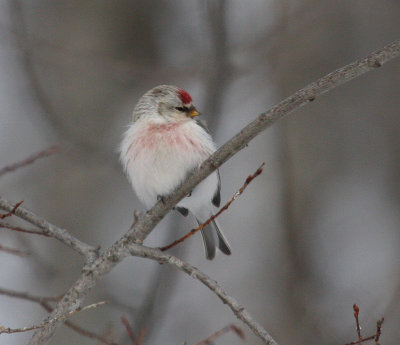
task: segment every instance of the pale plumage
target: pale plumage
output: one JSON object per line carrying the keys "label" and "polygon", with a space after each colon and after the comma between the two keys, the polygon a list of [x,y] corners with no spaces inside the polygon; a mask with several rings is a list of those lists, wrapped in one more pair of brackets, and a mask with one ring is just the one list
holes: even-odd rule
{"label": "pale plumage", "polygon": [[[153,206],[158,198],[168,195],[183,182],[188,173],[197,167],[215,151],[215,146],[209,133],[193,118],[199,114],[191,103],[191,97],[187,92],[174,86],[161,85],[150,90],[140,99],[133,112],[133,121],[124,135],[120,150],[121,162],[138,197],[147,207]],[[220,195],[220,184],[218,172],[215,172],[203,181],[192,191],[191,195],[183,199],[177,206],[181,213],[185,215],[187,209],[195,216],[199,223],[206,221],[213,213],[213,204],[219,207]],[[215,255],[215,248],[219,247],[224,254],[230,254],[229,245],[219,229],[217,224],[213,222],[202,230],[207,259],[212,259]]]}

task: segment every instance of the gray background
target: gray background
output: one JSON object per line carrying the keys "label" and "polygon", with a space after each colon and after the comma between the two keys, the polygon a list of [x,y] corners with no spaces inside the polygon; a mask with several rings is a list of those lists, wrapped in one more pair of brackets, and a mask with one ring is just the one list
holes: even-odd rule
{"label": "gray background", "polygon": [[[302,1],[142,1],[12,0],[0,2],[0,167],[18,160],[58,142],[62,152],[0,179],[0,195],[12,201],[25,200],[25,206],[91,244],[107,247],[127,230],[132,220],[132,209],[143,210],[121,170],[116,149],[136,101],[145,91],[159,84],[174,84],[189,91],[220,146],[261,112],[313,80],[400,37],[400,4],[398,0]],[[377,318],[386,317],[381,344],[399,344],[400,246],[400,220],[400,60],[395,61],[329,93],[267,130],[221,168],[223,201],[227,201],[248,176],[265,160],[265,171],[219,220],[234,249],[231,257],[220,255],[212,262],[205,260],[199,235],[170,251],[205,271],[250,310],[280,344],[343,344],[356,339],[352,303],[360,305],[364,336],[373,334]],[[119,344],[131,344],[119,317],[126,315],[136,331],[146,328],[145,345],[193,344],[233,321],[246,331],[246,344],[260,344],[220,301],[200,283],[171,268],[133,257],[119,265],[97,286],[87,303],[108,299],[111,304],[73,317],[83,327],[101,333],[112,334]],[[73,251],[54,240],[0,230],[0,243],[33,253],[27,260],[0,251],[0,286],[41,295],[59,295],[77,279],[83,261]],[[0,296],[0,325],[20,327],[38,323],[47,314],[36,304]],[[194,226],[194,220],[172,212],[149,237],[145,244],[153,246],[165,245]],[[96,344],[64,327],[58,331],[50,344]],[[30,334],[0,335],[0,344],[25,344]],[[217,340],[217,344],[241,344],[232,333]]]}

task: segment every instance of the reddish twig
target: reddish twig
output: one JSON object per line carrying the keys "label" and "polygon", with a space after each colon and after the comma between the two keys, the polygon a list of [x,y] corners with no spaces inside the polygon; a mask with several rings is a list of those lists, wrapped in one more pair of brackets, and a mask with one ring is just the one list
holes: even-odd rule
{"label": "reddish twig", "polygon": [[359,322],[359,308],[355,303],[353,306],[354,313],[354,317],[356,321],[356,326],[357,332],[359,343],[363,342],[362,341],[361,328]]}
{"label": "reddish twig", "polygon": [[15,213],[16,209],[25,201],[21,200],[23,201],[18,202],[13,208],[11,211],[5,214],[0,214],[0,219],[4,219],[4,218],[12,216]]}
{"label": "reddish twig", "polygon": [[138,337],[135,336],[134,332],[131,327],[129,322],[125,316],[121,316],[121,321],[124,325],[126,329],[126,331],[133,345],[141,345],[143,341],[146,331],[144,328],[142,329],[141,330]]}
{"label": "reddish twig", "polygon": [[8,229],[11,230],[30,234],[41,235],[46,237],[50,237],[50,235],[46,233],[39,231],[26,229],[19,227],[11,225],[11,224],[0,222],[0,228]]}
{"label": "reddish twig", "polygon": [[0,251],[4,252],[21,257],[27,257],[31,254],[30,253],[22,251],[18,249],[7,247],[0,244]]}
{"label": "reddish twig", "polygon": [[238,327],[232,324],[227,326],[216,332],[207,338],[195,344],[196,345],[207,345],[212,344],[213,340],[214,340],[219,337],[228,332],[231,331],[235,332],[237,336],[241,338],[243,340],[245,339],[244,332]]}
{"label": "reddish twig", "polygon": [[382,327],[383,321],[384,323],[384,318],[381,318],[383,319],[377,321],[377,329],[375,334],[371,336],[364,338],[362,338],[361,332],[361,328],[359,322],[359,308],[355,303],[353,306],[354,314],[354,315],[356,322],[357,330],[358,340],[345,344],[346,345],[357,345],[371,340],[375,340],[375,345],[379,345],[379,339],[381,335]]}
{"label": "reddish twig", "polygon": [[38,152],[31,155],[25,159],[10,165],[4,167],[0,169],[0,177],[5,174],[11,172],[12,172],[20,168],[28,165],[33,163],[37,160],[51,155],[57,152],[58,150],[58,146],[54,145],[44,150]]}
{"label": "reddish twig", "polygon": [[377,328],[375,338],[375,345],[379,345],[379,341],[382,331],[382,325],[384,321],[384,317],[382,317],[380,321],[379,319],[377,322]]}
{"label": "reddish twig", "polygon": [[198,226],[197,228],[193,229],[185,235],[177,240],[166,246],[159,248],[161,251],[165,251],[182,242],[193,235],[197,232],[201,230],[213,221],[229,208],[232,203],[240,196],[251,182],[255,178],[261,174],[263,170],[264,163],[262,163],[260,167],[251,175],[249,175],[242,186],[233,196],[216,214],[211,217],[206,221]]}
{"label": "reddish twig", "polygon": [[142,345],[143,340],[146,333],[146,329],[144,328],[143,327],[140,331],[139,335],[137,339],[137,345]]}
{"label": "reddish twig", "polygon": [[135,335],[131,327],[129,322],[125,316],[121,316],[121,321],[124,325],[126,329],[126,331],[133,345],[137,345],[137,340]]}

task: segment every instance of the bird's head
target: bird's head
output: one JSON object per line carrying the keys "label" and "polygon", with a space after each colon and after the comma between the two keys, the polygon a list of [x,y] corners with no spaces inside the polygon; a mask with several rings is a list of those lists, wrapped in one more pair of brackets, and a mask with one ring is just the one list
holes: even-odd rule
{"label": "bird's head", "polygon": [[165,85],[160,85],[147,92],[142,98],[138,105],[138,111],[142,110],[147,105],[152,107],[156,111],[157,115],[168,121],[180,121],[186,119],[190,119],[200,115],[192,103],[192,99],[189,93],[182,89],[175,86]]}

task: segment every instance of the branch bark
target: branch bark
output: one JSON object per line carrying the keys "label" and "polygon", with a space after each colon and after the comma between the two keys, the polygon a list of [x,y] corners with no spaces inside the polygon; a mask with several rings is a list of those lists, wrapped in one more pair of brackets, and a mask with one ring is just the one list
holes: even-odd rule
{"label": "branch bark", "polygon": [[233,297],[227,294],[217,282],[193,266],[171,255],[163,253],[158,249],[132,243],[129,246],[131,255],[151,259],[161,263],[165,263],[170,264],[191,277],[200,281],[220,298],[222,302],[230,308],[237,318],[244,322],[248,327],[268,345],[279,345],[264,328],[261,324],[259,324],[253,316]]}
{"label": "branch bark", "polygon": [[24,167],[33,163],[37,160],[41,158],[47,157],[57,152],[58,150],[58,146],[54,145],[46,149],[38,152],[31,155],[23,160],[20,161],[10,165],[8,165],[0,169],[0,177],[8,173],[13,172],[18,169],[22,167]]}
{"label": "branch bark", "polygon": [[13,215],[15,215],[24,220],[34,225],[43,230],[44,233],[50,236],[55,238],[64,244],[68,246],[77,252],[85,257],[88,262],[92,261],[98,256],[97,249],[81,241],[73,236],[65,229],[59,227],[47,221],[47,220],[20,206],[15,209],[13,204],[4,198],[0,197],[0,209],[10,212],[13,211]]}
{"label": "branch bark", "polygon": [[[85,266],[81,275],[58,304],[50,317],[54,319],[58,316],[65,314],[79,307],[99,280],[115,266],[130,254],[129,246],[140,244],[166,214],[174,206],[200,182],[249,143],[255,137],[279,119],[310,102],[322,94],[359,76],[375,69],[400,55],[400,41],[396,41],[375,52],[366,57],[348,65],[338,69],[300,90],[260,115],[225,144],[208,159],[204,162],[200,168],[191,173],[181,186],[162,202],[158,202],[155,206],[139,219],[135,226],[116,242],[91,264]],[[59,324],[53,323],[35,333],[29,344],[33,345],[44,344],[50,339]],[[253,330],[266,344],[276,344],[266,330],[258,324]],[[236,305],[236,301],[232,300],[232,305],[236,306],[233,310],[238,317],[242,317],[246,323],[250,326],[248,313],[241,309],[240,305]],[[207,276],[198,275],[199,279],[206,285],[210,283]],[[218,287],[215,292],[220,298],[225,293]]]}

